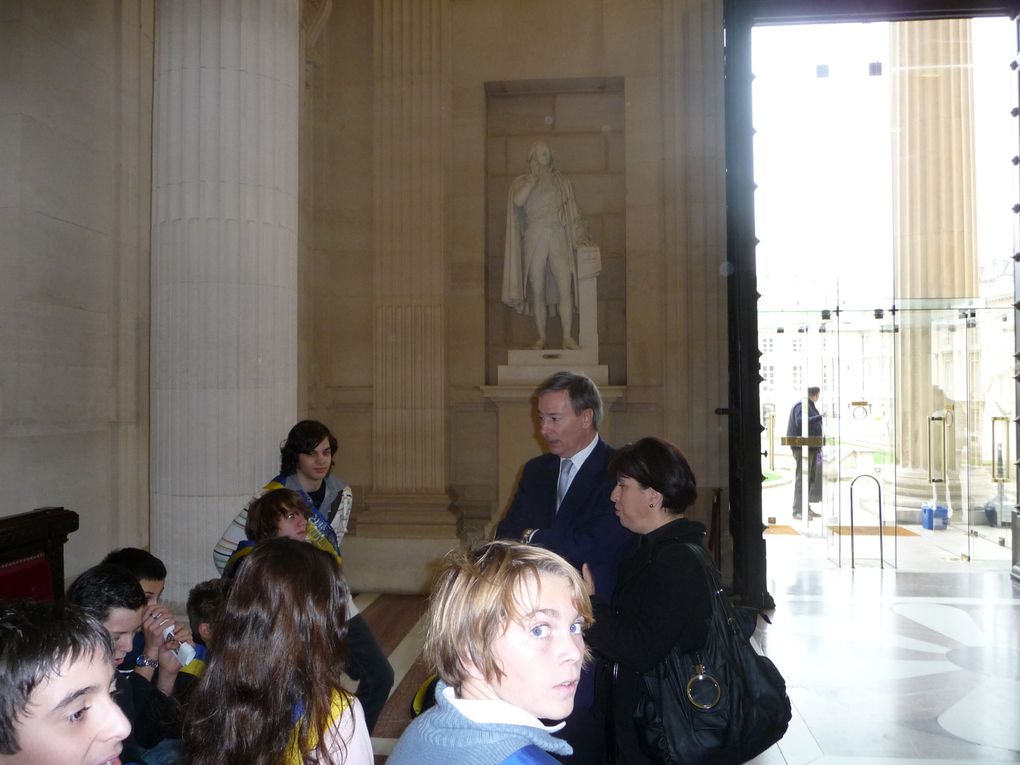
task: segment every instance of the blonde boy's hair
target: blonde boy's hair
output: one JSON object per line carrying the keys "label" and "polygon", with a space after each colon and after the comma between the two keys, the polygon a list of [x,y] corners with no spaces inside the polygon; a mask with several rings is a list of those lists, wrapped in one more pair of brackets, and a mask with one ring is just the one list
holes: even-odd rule
{"label": "blonde boy's hair", "polygon": [[472,552],[454,550],[445,557],[430,599],[424,648],[424,658],[436,668],[441,680],[458,689],[470,675],[468,667],[473,664],[488,682],[505,675],[489,649],[492,643],[503,635],[511,622],[520,622],[529,617],[534,604],[525,600],[531,583],[539,587],[541,573],[565,578],[570,587],[573,605],[588,627],[592,622],[592,612],[584,582],[577,570],[558,554],[540,547],[507,541],[494,541]]}

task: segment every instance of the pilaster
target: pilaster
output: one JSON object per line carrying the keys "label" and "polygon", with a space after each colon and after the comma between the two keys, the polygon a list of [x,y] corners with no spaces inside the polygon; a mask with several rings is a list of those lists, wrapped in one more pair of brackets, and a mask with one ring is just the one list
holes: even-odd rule
{"label": "pilaster", "polygon": [[445,372],[445,224],[444,181],[449,97],[448,32],[448,0],[376,0],[374,5],[373,288],[374,337],[372,490],[366,499],[367,511],[357,518],[358,536],[424,536],[456,539],[458,521],[450,514],[447,481],[446,379]]}
{"label": "pilaster", "polygon": [[[666,336],[662,342],[664,435],[677,442],[686,453],[699,456],[698,482],[706,487],[728,485],[727,422],[714,409],[727,406],[727,356],[728,343],[726,257],[725,138],[722,46],[717,43],[723,32],[723,4],[718,0],[668,0],[662,4],[663,194],[665,297],[663,309]],[[641,279],[630,275],[627,281],[640,290]],[[633,293],[629,298],[640,301],[644,296]]]}

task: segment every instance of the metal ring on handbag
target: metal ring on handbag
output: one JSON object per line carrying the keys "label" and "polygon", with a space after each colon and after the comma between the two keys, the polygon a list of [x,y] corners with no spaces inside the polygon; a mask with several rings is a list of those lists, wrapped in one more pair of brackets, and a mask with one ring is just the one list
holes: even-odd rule
{"label": "metal ring on handbag", "polygon": [[703,663],[695,666],[695,673],[688,681],[686,687],[686,694],[689,701],[696,709],[704,711],[710,710],[718,704],[722,695],[722,686],[715,677],[707,673]]}

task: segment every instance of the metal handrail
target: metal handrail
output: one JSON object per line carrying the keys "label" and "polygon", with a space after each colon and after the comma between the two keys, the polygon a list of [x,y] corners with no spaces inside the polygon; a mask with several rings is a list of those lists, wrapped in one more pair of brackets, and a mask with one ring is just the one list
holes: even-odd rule
{"label": "metal handrail", "polygon": [[868,474],[860,474],[851,481],[850,486],[849,497],[851,540],[851,568],[855,568],[854,537],[854,484],[861,478],[870,478],[875,481],[878,495],[878,505],[879,539],[880,555],[879,559],[880,565],[880,569],[884,569],[884,528],[882,506],[882,487],[880,482],[874,475]]}

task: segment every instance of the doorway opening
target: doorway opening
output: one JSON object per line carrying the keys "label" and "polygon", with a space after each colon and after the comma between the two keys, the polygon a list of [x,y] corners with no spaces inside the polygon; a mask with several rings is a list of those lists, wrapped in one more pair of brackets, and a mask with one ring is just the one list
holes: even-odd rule
{"label": "doorway opening", "polygon": [[1017,185],[1016,77],[1008,65],[1016,56],[1016,22],[990,18],[753,27],[751,37],[755,257],[757,281],[762,471],[761,513],[768,544],[795,544],[827,565],[948,571],[959,562],[1008,570],[1012,559],[1011,521],[1016,500],[1014,269]]}

